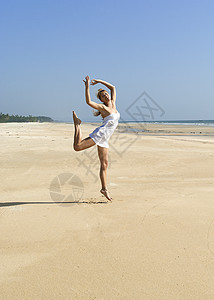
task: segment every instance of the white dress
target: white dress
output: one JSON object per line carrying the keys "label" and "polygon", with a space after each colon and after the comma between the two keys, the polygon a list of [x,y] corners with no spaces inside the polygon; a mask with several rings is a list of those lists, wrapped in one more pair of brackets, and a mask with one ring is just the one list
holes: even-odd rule
{"label": "white dress", "polygon": [[118,122],[120,118],[120,114],[121,113],[117,112],[109,115],[103,119],[102,125],[97,128],[91,133],[89,135],[95,143],[101,147],[108,148],[109,148],[109,146],[108,141],[111,136],[115,130],[118,124]]}

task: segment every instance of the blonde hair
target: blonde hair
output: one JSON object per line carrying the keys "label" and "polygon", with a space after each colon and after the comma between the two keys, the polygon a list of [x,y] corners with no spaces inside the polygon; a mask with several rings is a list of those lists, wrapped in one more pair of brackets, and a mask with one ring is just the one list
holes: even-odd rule
{"label": "blonde hair", "polygon": [[94,110],[93,113],[94,116],[99,116],[101,114],[98,110]]}
{"label": "blonde hair", "polygon": [[106,90],[103,89],[102,88],[98,89],[98,90],[96,94],[97,98],[100,100],[101,100],[100,97],[100,93]]}
{"label": "blonde hair", "polygon": [[[98,91],[96,93],[97,98],[100,100],[101,100],[100,97],[100,93],[106,90],[103,89],[102,88],[98,89]],[[101,114],[100,111],[96,110],[94,110],[93,113],[94,116],[99,116]]]}

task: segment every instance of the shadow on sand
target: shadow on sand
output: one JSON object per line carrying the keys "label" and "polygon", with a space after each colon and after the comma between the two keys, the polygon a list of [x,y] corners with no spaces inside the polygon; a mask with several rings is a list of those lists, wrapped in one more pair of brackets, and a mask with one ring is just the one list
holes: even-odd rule
{"label": "shadow on sand", "polygon": [[109,201],[104,201],[106,202],[102,201],[74,201],[72,202],[10,202],[0,203],[0,207],[4,207],[13,206],[22,205],[31,204],[29,205],[36,204],[50,204],[54,205],[55,204],[61,204],[62,207],[62,205],[71,204],[105,204],[111,202]]}

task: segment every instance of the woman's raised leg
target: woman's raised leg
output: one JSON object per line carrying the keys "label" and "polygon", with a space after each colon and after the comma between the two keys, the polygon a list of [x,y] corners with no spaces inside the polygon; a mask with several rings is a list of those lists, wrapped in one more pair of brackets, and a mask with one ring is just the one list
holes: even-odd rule
{"label": "woman's raised leg", "polygon": [[80,151],[86,149],[95,145],[96,143],[89,137],[86,138],[82,140],[81,129],[80,127],[81,121],[77,116],[75,112],[73,110],[73,116],[75,131],[74,136],[74,140],[73,147],[75,151]]}

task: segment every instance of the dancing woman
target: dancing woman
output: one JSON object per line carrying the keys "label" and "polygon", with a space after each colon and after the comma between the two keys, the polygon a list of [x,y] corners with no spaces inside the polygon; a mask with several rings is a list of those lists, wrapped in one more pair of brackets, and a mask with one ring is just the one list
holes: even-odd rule
{"label": "dancing woman", "polygon": [[73,117],[75,130],[74,137],[74,141],[73,146],[75,151],[81,151],[90,147],[97,145],[98,154],[100,162],[100,178],[102,187],[100,191],[110,202],[112,199],[107,188],[107,179],[108,157],[108,150],[109,146],[108,141],[111,136],[118,125],[118,121],[120,117],[120,113],[116,109],[116,87],[104,81],[95,79],[91,80],[91,85],[96,85],[94,84],[100,83],[104,85],[111,90],[111,97],[106,90],[102,89],[98,89],[97,98],[103,103],[99,104],[95,102],[91,101],[89,88],[90,84],[90,80],[89,76],[86,76],[84,81],[85,85],[85,89],[86,103],[93,108],[97,110],[95,114],[96,116],[101,115],[103,119],[103,124],[90,133],[88,138],[82,139],[81,134],[81,129],[80,127],[81,121],[73,110]]}

